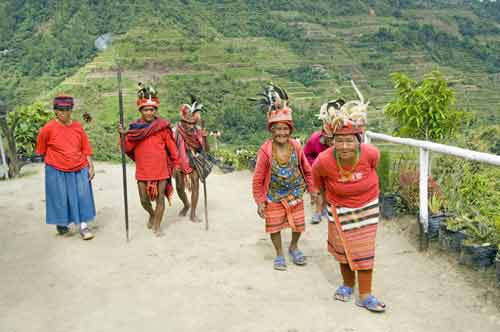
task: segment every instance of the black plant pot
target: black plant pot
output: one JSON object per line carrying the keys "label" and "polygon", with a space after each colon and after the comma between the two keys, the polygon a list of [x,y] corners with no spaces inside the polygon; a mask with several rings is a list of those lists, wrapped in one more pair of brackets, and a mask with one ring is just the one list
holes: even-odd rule
{"label": "black plant pot", "polygon": [[497,252],[496,261],[496,273],[497,287],[499,287],[500,289],[500,252]]}
{"label": "black plant pot", "polygon": [[397,212],[396,207],[398,200],[398,195],[396,194],[382,194],[380,195],[381,205],[381,214],[383,218],[388,219],[393,219],[397,216]]}
{"label": "black plant pot", "polygon": [[467,235],[464,230],[455,231],[447,229],[445,224],[441,224],[439,228],[439,242],[441,249],[448,250],[459,253],[463,242],[467,237]]}
{"label": "black plant pot", "polygon": [[480,245],[476,244],[462,244],[461,248],[461,252],[459,258],[459,263],[469,266],[476,269],[483,269],[490,266],[494,264],[497,251],[497,246],[489,243]]}
{"label": "black plant pot", "polygon": [[256,159],[254,158],[252,158],[248,160],[248,168],[253,171],[254,169],[255,171],[256,163]]}
{"label": "black plant pot", "polygon": [[222,165],[219,165],[219,167],[222,171],[224,173],[228,173],[233,172],[235,171],[235,167],[231,165],[224,164],[220,164]]}
{"label": "black plant pot", "polygon": [[448,215],[444,214],[440,214],[434,215],[429,216],[428,232],[428,236],[429,240],[436,240],[439,236],[439,230],[444,221],[448,218]]}
{"label": "black plant pot", "polygon": [[30,159],[32,163],[43,163],[44,159],[43,155],[32,155]]}

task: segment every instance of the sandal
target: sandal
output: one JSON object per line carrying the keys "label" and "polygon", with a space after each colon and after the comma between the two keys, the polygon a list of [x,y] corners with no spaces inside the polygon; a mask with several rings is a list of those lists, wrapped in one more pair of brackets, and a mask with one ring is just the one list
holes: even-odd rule
{"label": "sandal", "polygon": [[350,287],[343,285],[342,284],[335,292],[334,297],[335,299],[340,301],[347,302],[351,300],[353,292],[353,289]]}
{"label": "sandal", "polygon": [[286,262],[284,256],[276,256],[276,257],[274,260],[274,269],[277,270],[282,271],[286,271],[287,267]]}
{"label": "sandal", "polygon": [[59,235],[64,235],[68,233],[69,231],[69,227],[66,226],[56,225],[56,229]]}
{"label": "sandal", "polygon": [[80,234],[83,240],[89,240],[93,238],[94,236],[92,232],[87,228],[85,228],[80,230]]}
{"label": "sandal", "polygon": [[289,250],[289,254],[291,255],[293,263],[296,265],[303,266],[301,265],[306,265],[306,258],[302,252],[298,249],[293,249],[295,250]]}
{"label": "sandal", "polygon": [[362,301],[360,299],[356,301],[356,305],[362,307],[363,307],[370,311],[375,312],[384,312],[386,309],[386,305],[378,300],[377,298],[372,295],[370,295]]}
{"label": "sandal", "polygon": [[321,222],[321,213],[314,213],[311,219],[311,224],[317,224]]}

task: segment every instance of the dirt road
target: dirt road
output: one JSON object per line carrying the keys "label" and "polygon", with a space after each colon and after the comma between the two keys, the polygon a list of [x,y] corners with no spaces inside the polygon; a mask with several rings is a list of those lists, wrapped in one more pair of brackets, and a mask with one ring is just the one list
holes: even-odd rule
{"label": "dirt road", "polygon": [[379,228],[374,293],[388,304],[389,310],[383,315],[373,314],[350,303],[334,302],[332,295],[340,280],[339,270],[333,258],[325,250],[326,224],[308,225],[301,244],[309,263],[305,268],[291,265],[286,273],[272,270],[273,249],[255,210],[250,191],[251,173],[241,172],[226,175],[214,174],[209,178],[210,231],[206,232],[203,224],[193,224],[186,218],[176,217],[181,204],[176,197],[173,208],[168,208],[163,225],[164,236],[157,238],[146,228],[146,216],[139,204],[132,168],[129,169],[129,199],[132,241],[126,243],[124,233],[120,165],[98,163],[94,191],[98,212],[95,228],[96,238],[85,243],[75,232],[72,236],[57,236],[54,228],[44,224],[44,194],[42,165],[31,166],[28,170],[35,174],[0,184],[0,332],[146,331],[281,331],[285,332],[362,331],[500,331],[500,312],[495,305],[494,292],[472,285],[477,273],[469,273],[452,261],[430,253],[419,253],[398,228],[386,222]]}

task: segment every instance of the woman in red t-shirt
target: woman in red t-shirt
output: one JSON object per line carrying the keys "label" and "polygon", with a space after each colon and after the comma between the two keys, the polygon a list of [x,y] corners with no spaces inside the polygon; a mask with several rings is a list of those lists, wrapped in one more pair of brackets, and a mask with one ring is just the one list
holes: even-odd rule
{"label": "woman in red t-shirt", "polygon": [[65,234],[69,232],[69,224],[74,223],[79,225],[81,237],[85,240],[93,239],[93,235],[89,229],[87,223],[94,219],[96,214],[91,183],[95,173],[91,157],[92,151],[88,138],[80,123],[72,120],[71,115],[74,103],[72,96],[59,96],[54,99],[53,105],[56,117],[39,130],[36,147],[36,152],[44,157],[45,165],[46,215],[46,223],[55,225],[59,234]]}
{"label": "woman in red t-shirt", "polygon": [[330,121],[334,134],[334,145],[320,154],[313,166],[313,179],[315,187],[321,188],[328,204],[328,251],[339,261],[343,284],[335,291],[335,300],[348,301],[352,297],[355,278],[357,272],[359,291],[359,298],[355,303],[371,311],[380,312],[385,311],[386,305],[370,294],[371,290],[375,249],[375,242],[379,213],[378,197],[379,193],[379,187],[376,169],[379,159],[379,152],[374,146],[360,143],[366,118],[367,104],[364,103],[363,98],[353,83],[354,87],[360,96],[361,101],[352,101],[347,103],[339,110],[334,110],[330,116]]}

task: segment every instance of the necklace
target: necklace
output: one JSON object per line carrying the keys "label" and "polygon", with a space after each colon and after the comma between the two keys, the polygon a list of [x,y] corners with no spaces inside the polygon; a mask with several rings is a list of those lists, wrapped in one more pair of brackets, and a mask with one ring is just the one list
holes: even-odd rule
{"label": "necklace", "polygon": [[272,149],[273,159],[277,161],[277,163],[281,166],[285,165],[289,162],[291,155],[291,145],[288,141],[287,146],[287,151],[285,157],[286,158],[280,158],[275,144],[272,145]]}
{"label": "necklace", "polygon": [[342,167],[342,164],[340,159],[336,152],[335,148],[333,152],[336,160],[340,175],[340,180],[343,182],[348,181],[352,181],[353,177],[353,174],[359,161],[359,149],[356,149],[356,152],[355,161],[353,164],[351,169],[347,170]]}

